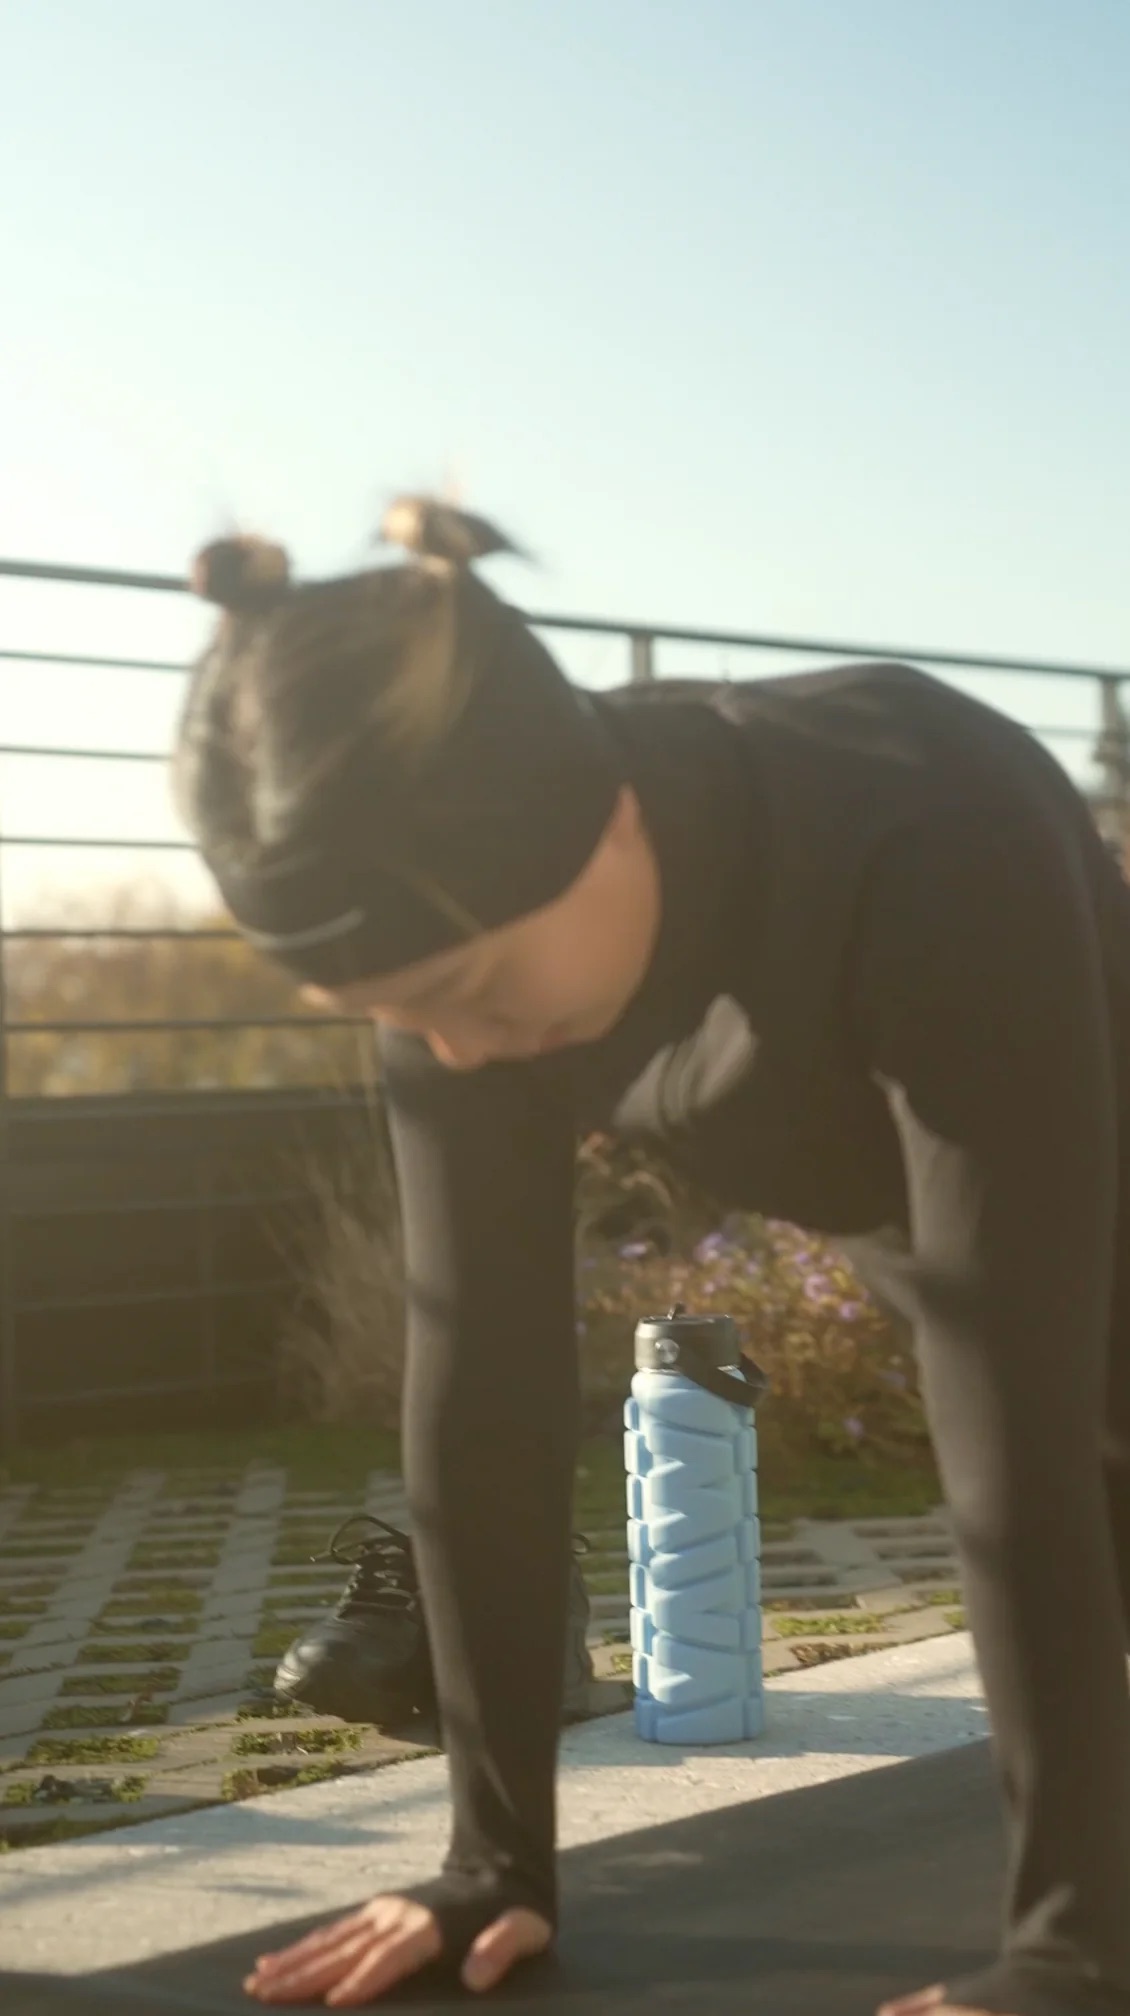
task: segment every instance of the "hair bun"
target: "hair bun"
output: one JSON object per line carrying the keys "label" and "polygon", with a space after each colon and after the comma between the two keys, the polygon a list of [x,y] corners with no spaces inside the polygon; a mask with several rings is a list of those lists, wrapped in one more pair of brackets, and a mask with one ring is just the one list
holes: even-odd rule
{"label": "hair bun", "polygon": [[394,501],[385,514],[380,527],[381,538],[426,558],[441,561],[459,567],[466,567],[475,560],[501,551],[522,556],[522,550],[488,520],[428,496],[405,496]]}
{"label": "hair bun", "polygon": [[286,593],[290,582],[290,566],[288,556],[282,547],[252,535],[217,540],[202,549],[193,563],[190,580],[193,591],[206,600],[230,611],[248,611],[268,606]]}

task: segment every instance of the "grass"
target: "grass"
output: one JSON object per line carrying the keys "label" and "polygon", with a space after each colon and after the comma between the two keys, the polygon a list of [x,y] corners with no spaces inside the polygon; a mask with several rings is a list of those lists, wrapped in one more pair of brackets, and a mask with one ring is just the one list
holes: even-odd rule
{"label": "grass", "polygon": [[624,1565],[617,1570],[601,1570],[595,1573],[585,1575],[585,1581],[591,1594],[627,1594],[629,1586],[629,1569],[626,1559]]}
{"label": "grass", "polygon": [[[398,1438],[390,1432],[366,1428],[299,1425],[269,1429],[78,1439],[50,1448],[14,1451],[0,1483],[35,1483],[46,1489],[74,1484],[75,1478],[112,1487],[129,1469],[159,1467],[168,1472],[166,1500],[231,1498],[241,1471],[252,1462],[284,1467],[292,1491],[326,1491],[341,1505],[358,1498],[371,1471],[399,1472]],[[794,1450],[778,1442],[768,1414],[761,1430],[761,1515],[764,1522],[787,1524],[796,1518],[917,1517],[937,1507],[942,1495],[934,1468],[926,1457],[904,1464],[883,1464]],[[577,1481],[577,1525],[624,1523],[624,1476],[620,1443],[603,1439],[589,1443],[582,1452]],[[318,1532],[317,1546],[324,1546],[325,1534]]]}
{"label": "grass", "polygon": [[49,1489],[74,1485],[76,1478],[88,1483],[111,1483],[129,1469],[159,1467],[171,1473],[165,1494],[168,1499],[203,1498],[219,1486],[231,1485],[230,1474],[255,1461],[285,1467],[295,1488],[339,1493],[345,1502],[359,1493],[373,1468],[395,1470],[399,1467],[398,1437],[378,1430],[298,1425],[266,1429],[73,1439],[56,1447],[15,1451],[0,1474],[0,1484],[34,1483]]}
{"label": "grass", "polygon": [[80,1739],[40,1739],[33,1744],[27,1754],[27,1763],[48,1765],[115,1762],[144,1762],[156,1758],[160,1752],[158,1739],[145,1737],[93,1736]]}

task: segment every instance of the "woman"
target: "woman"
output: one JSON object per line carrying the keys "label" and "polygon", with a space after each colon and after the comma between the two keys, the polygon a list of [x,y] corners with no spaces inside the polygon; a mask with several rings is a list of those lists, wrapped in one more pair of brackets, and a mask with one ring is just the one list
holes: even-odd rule
{"label": "woman", "polygon": [[292,586],[284,554],[257,541],[225,541],[200,556],[194,585],[225,612],[191,687],[176,760],[179,800],[232,913],[249,940],[294,971],[315,999],[376,1018],[401,1196],[411,1308],[404,1422],[405,1470],[450,1765],[455,1827],[446,1867],[427,1888],[383,1899],[259,1966],[246,1985],[260,2001],[359,2005],[441,1954],[481,1989],[549,1941],[555,1918],[554,1776],[578,1410],[573,1298],[572,1185],[577,1131],[599,1124],[653,1139],[726,1203],[798,1222],[841,1241],[874,1289],[915,1323],[929,1420],[961,1556],[967,1606],[988,1702],[1011,1841],[1003,1945],[991,1972],[892,2006],[1039,2016],[1130,2010],[1130,1722],[1125,1657],[1130,1591],[1130,1183],[1130,1049],[1130,897],[1065,773],[1022,728],[907,665],[869,664],[719,688],[688,681],[591,697],[571,687],[523,621],[472,575],[470,561],[507,543],[482,521],[407,499],[385,521],[409,562],[330,582]]}

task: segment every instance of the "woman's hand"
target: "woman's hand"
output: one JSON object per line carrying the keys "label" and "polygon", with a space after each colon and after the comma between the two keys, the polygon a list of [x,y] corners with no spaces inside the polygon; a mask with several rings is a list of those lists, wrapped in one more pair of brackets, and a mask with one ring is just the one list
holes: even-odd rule
{"label": "woman's hand", "polygon": [[[243,1981],[248,1994],[270,2005],[322,2001],[329,2007],[358,2007],[369,2003],[440,1955],[442,1943],[438,1921],[424,1905],[392,1895],[378,1897],[358,1911],[276,1953],[259,1957],[255,1972]],[[549,1922],[525,1907],[506,1911],[480,1934],[467,1954],[461,1972],[464,1985],[479,1992],[495,1987],[518,1960],[545,1952],[552,1938]]]}

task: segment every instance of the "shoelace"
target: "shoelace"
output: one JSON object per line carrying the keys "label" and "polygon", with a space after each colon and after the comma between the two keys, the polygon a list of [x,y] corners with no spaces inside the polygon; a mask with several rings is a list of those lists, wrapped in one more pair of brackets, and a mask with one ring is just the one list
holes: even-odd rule
{"label": "shoelace", "polygon": [[[361,1513],[348,1516],[336,1529],[324,1554],[310,1557],[313,1562],[333,1561],[353,1569],[334,1613],[341,1618],[361,1610],[406,1611],[418,1601],[418,1588],[410,1538],[406,1534],[375,1515]],[[381,1536],[359,1541],[353,1553],[341,1550],[341,1535],[356,1525],[375,1528]]]}
{"label": "shoelace", "polygon": [[[323,1554],[309,1557],[314,1564],[332,1560],[353,1570],[334,1612],[340,1618],[362,1610],[409,1610],[418,1600],[419,1591],[410,1537],[374,1514],[352,1514],[340,1523]],[[381,1537],[358,1541],[355,1553],[340,1550],[340,1538],[349,1528],[358,1526],[376,1527]],[[578,1558],[590,1552],[590,1544],[583,1534],[572,1535],[573,1555]]]}

